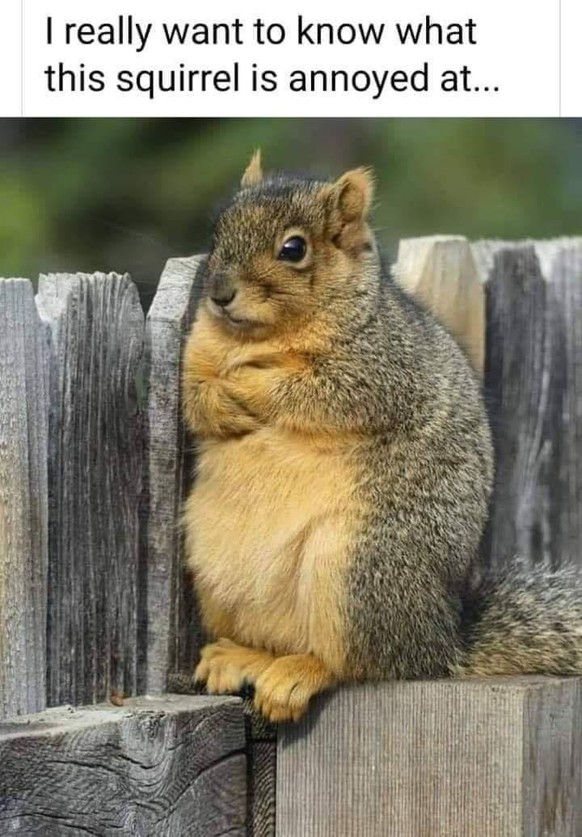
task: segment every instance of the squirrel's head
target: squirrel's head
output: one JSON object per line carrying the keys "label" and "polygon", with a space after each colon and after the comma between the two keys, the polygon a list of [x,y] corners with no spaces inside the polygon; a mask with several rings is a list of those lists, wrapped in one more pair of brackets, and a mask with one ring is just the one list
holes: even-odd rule
{"label": "squirrel's head", "polygon": [[249,337],[263,338],[315,317],[322,311],[340,306],[349,299],[362,295],[371,271],[364,268],[376,260],[374,238],[366,220],[373,195],[373,178],[369,169],[360,168],[349,171],[333,183],[284,175],[262,176],[260,152],[256,152],[243,175],[240,188],[217,219],[207,266],[205,284],[207,310],[222,327]]}

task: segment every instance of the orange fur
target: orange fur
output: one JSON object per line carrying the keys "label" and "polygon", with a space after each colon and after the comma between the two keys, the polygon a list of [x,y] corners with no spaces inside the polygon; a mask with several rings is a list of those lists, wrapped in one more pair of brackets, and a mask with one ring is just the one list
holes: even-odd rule
{"label": "orange fur", "polygon": [[338,674],[343,669],[342,594],[342,570],[345,560],[345,549],[358,519],[351,494],[352,474],[340,455],[324,442],[317,447],[287,432],[267,427],[243,437],[201,442],[197,485],[186,505],[187,547],[190,563],[196,577],[203,613],[208,609],[228,614],[232,631],[222,634],[245,644],[283,654],[302,652],[319,654]]}
{"label": "orange fur", "polygon": [[[186,416],[199,435],[198,480],[185,508],[188,559],[196,580],[204,624],[213,637],[222,637],[274,655],[314,655],[326,675],[315,682],[328,683],[345,672],[343,625],[343,577],[347,546],[360,517],[352,492],[355,475],[350,459],[358,439],[340,434],[332,440],[325,432],[318,436],[307,423],[304,436],[296,420],[292,428],[275,426],[268,418],[270,382],[302,367],[303,361],[294,352],[281,350],[280,340],[250,344],[230,343],[202,311],[186,347],[184,381]],[[215,691],[238,690],[244,680],[250,680],[249,669],[231,658],[218,673],[203,660],[196,674],[202,679],[210,676],[209,688]],[[260,703],[265,713],[274,720],[286,714],[274,697]],[[296,692],[291,716],[297,715],[299,696],[313,693],[308,685]]]}

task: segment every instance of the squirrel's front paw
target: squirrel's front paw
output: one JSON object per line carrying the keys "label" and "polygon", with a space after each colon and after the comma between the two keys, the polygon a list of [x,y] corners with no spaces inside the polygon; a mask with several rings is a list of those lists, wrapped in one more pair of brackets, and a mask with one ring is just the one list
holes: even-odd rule
{"label": "squirrel's front paw", "polygon": [[255,431],[261,427],[261,423],[248,407],[236,386],[225,379],[197,380],[191,376],[185,385],[183,397],[183,410],[190,429],[201,436],[221,437],[242,436]]}
{"label": "squirrel's front paw", "polygon": [[276,659],[256,681],[254,702],[255,708],[265,716],[270,722],[275,723],[292,720],[297,721],[306,712],[310,698],[315,694],[333,685],[334,677],[321,661],[312,655],[290,655]]}

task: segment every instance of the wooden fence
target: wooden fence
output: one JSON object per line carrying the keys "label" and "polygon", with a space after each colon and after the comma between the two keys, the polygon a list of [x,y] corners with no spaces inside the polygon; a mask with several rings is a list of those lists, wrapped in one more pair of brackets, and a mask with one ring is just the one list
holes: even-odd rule
{"label": "wooden fence", "polygon": [[[180,418],[180,350],[200,295],[199,258],[169,260],[145,323],[135,286],[127,275],[52,275],[40,277],[36,300],[29,280],[0,280],[0,718],[0,834],[171,834],[338,835],[450,836],[582,835],[582,693],[579,679],[514,678],[491,681],[386,684],[343,689],[319,699],[303,723],[281,730],[277,745],[272,730],[256,722],[236,699],[168,695],[192,691],[191,676],[202,639],[190,584],[181,559],[180,507],[192,473],[191,449]],[[459,237],[402,241],[395,273],[404,286],[433,310],[465,346],[474,366],[483,372],[498,457],[495,496],[482,553],[493,566],[520,556],[525,562],[580,563],[582,540],[582,239],[541,242],[469,242]],[[277,748],[276,810],[274,775]]]}

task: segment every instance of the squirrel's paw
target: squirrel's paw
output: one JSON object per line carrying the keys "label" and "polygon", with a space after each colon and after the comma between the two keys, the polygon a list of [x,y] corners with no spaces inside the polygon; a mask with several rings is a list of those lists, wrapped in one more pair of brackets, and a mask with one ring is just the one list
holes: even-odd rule
{"label": "squirrel's paw", "polygon": [[198,682],[205,683],[208,693],[215,694],[220,694],[239,691],[243,687],[244,679],[242,671],[237,667],[232,658],[231,652],[231,646],[237,647],[228,640],[222,639],[217,642],[206,645],[201,652],[201,659],[194,673],[194,679]]}
{"label": "squirrel's paw", "polygon": [[200,380],[192,380],[184,395],[184,413],[191,430],[203,436],[207,435],[220,437],[241,436],[253,432],[261,427],[259,420],[249,409],[236,386],[226,379]]}
{"label": "squirrel's paw", "polygon": [[273,657],[267,652],[260,651],[238,645],[230,640],[223,638],[216,642],[206,645],[201,652],[201,659],[194,673],[194,679],[199,682],[206,683],[207,693],[214,694],[235,693],[241,691],[245,683],[253,684],[255,680],[273,661]]}
{"label": "squirrel's paw", "polygon": [[275,723],[292,720],[297,721],[306,712],[310,698],[315,694],[333,685],[334,677],[319,659],[311,655],[290,655],[275,659],[262,675],[256,680],[254,704],[257,711],[261,712],[270,722]]}

